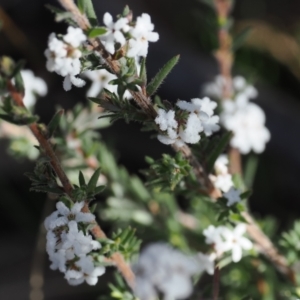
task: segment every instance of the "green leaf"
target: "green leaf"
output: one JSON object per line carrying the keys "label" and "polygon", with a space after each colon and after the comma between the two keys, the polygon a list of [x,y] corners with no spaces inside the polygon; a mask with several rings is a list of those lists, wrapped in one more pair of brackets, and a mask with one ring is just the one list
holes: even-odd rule
{"label": "green leaf", "polygon": [[100,193],[104,190],[106,186],[102,185],[104,186],[100,185],[102,186],[97,186],[94,190],[94,195],[96,195]]}
{"label": "green leaf", "polygon": [[98,23],[95,11],[93,5],[92,1],[90,0],[78,0],[77,3],[79,8],[82,13],[85,13],[90,22],[92,26],[97,26],[98,24]]}
{"label": "green leaf", "polygon": [[243,193],[240,195],[241,200],[242,199],[247,199],[251,196],[252,192],[253,191],[247,191]]}
{"label": "green leaf", "polygon": [[24,94],[24,90],[25,91],[23,79],[20,71],[18,71],[15,75],[14,77],[15,81],[15,87],[18,92]]}
{"label": "green leaf", "polygon": [[127,17],[130,13],[131,12],[129,7],[130,6],[126,5],[122,13],[122,17]]}
{"label": "green leaf", "polygon": [[65,192],[61,189],[55,187],[51,188],[51,187],[44,185],[46,186],[39,185],[38,186],[34,186],[30,188],[30,191],[40,192],[56,194],[60,194],[59,195],[64,193]]}
{"label": "green leaf", "polygon": [[249,26],[245,28],[239,33],[238,33],[236,37],[234,37],[232,46],[232,50],[235,51],[239,49],[245,42],[246,40],[249,36],[252,30],[252,27]]}
{"label": "green leaf", "polygon": [[18,75],[19,72],[20,74],[20,71],[24,68],[26,61],[24,60],[19,60],[14,67],[14,69],[10,77],[12,78]]}
{"label": "green leaf", "polygon": [[87,34],[89,38],[92,38],[105,34],[107,31],[105,27],[94,27],[90,29]]}
{"label": "green leaf", "polygon": [[139,77],[141,79],[144,86],[147,84],[147,78],[146,63],[146,58],[143,58],[141,62],[141,65]]}
{"label": "green leaf", "polygon": [[58,8],[55,6],[48,4],[46,4],[45,7],[53,13],[55,14],[64,13],[65,11],[59,8]]}
{"label": "green leaf", "polygon": [[91,178],[89,182],[88,181],[87,190],[89,192],[94,192],[95,189],[97,185],[97,183],[101,173],[101,169],[99,167],[94,173]]}
{"label": "green leaf", "polygon": [[244,170],[244,179],[245,185],[249,188],[251,188],[253,184],[253,180],[254,180],[258,164],[259,159],[257,155],[251,154],[247,159]]}
{"label": "green leaf", "polygon": [[80,170],[79,175],[79,181],[80,187],[85,186],[86,186],[86,183],[82,172]]}
{"label": "green leaf", "polygon": [[162,68],[155,76],[148,85],[147,88],[147,94],[150,96],[154,94],[157,90],[164,80],[169,74],[178,62],[180,57],[180,55],[177,55],[168,61]]}
{"label": "green leaf", "polygon": [[221,138],[221,139],[217,144],[215,147],[208,156],[207,163],[207,172],[209,173],[213,170],[214,164],[217,159],[219,156],[224,150],[228,144],[232,136],[232,132],[226,132]]}
{"label": "green leaf", "polygon": [[38,117],[36,116],[25,116],[21,118],[16,118],[15,116],[11,115],[0,114],[0,119],[2,119],[13,124],[18,125],[28,125],[33,123],[37,121],[38,119]]}
{"label": "green leaf", "polygon": [[48,138],[52,137],[53,136],[55,131],[59,125],[60,123],[60,121],[64,113],[64,110],[62,109],[57,112],[56,113],[53,117],[49,123],[47,127],[48,131]]}

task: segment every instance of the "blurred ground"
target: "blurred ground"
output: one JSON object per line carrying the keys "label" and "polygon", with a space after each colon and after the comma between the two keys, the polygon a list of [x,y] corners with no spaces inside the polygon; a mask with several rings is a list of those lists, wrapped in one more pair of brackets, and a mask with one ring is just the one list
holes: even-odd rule
{"label": "blurred ground", "polygon": [[[258,86],[260,95],[257,101],[265,110],[267,118],[267,127],[271,130],[272,137],[266,151],[261,157],[250,205],[257,215],[274,215],[279,219],[279,227],[284,228],[300,215],[300,187],[299,183],[300,155],[300,142],[298,138],[300,126],[300,82],[287,65],[277,60],[266,52],[242,48],[237,53],[237,63],[234,71],[248,74],[249,69],[255,76],[255,69],[260,74]],[[181,53],[181,61],[159,92],[164,98],[174,101],[178,98],[187,100],[199,95],[201,84],[212,79],[218,72],[217,66],[210,52],[215,40],[209,38],[209,34],[216,28],[206,20],[211,15],[211,11],[196,0],[159,0],[99,1],[95,0],[95,4],[99,18],[107,11],[116,16],[127,3],[134,11],[135,15],[145,12],[150,13],[156,29],[160,34],[160,41],[151,46],[148,61],[150,78],[172,55]],[[29,181],[23,176],[24,172],[32,169],[33,165],[27,162],[15,162],[6,152],[6,143],[0,140],[0,300],[18,300],[29,299],[29,276],[32,264],[38,229],[46,196],[28,192]],[[0,55],[7,54],[16,59],[23,58],[27,59],[27,67],[33,69],[36,74],[46,80],[50,91],[46,97],[40,100],[37,107],[43,121],[48,122],[57,102],[65,108],[72,107],[74,103],[84,99],[85,90],[74,88],[69,94],[63,91],[60,76],[46,72],[43,52],[46,47],[48,35],[53,31],[64,32],[65,25],[53,23],[53,15],[44,8],[45,3],[56,5],[56,1],[41,1],[1,0],[0,5],[5,14],[13,20],[16,25],[10,24],[10,32],[0,32]],[[300,2],[291,0],[238,0],[233,14],[237,21],[247,20],[264,21],[280,31],[299,39]],[[147,135],[140,133],[136,125],[125,126],[121,121],[112,127],[103,131],[104,139],[115,145],[120,155],[120,162],[124,164],[133,172],[144,168],[144,155],[157,156],[167,149],[154,140],[149,140]],[[74,288],[69,286],[58,272],[50,271],[46,262],[45,267],[45,300],[94,299],[100,294],[101,286],[90,289],[85,286]],[[138,142],[140,147],[132,147]],[[278,44],[278,48],[286,46]]]}

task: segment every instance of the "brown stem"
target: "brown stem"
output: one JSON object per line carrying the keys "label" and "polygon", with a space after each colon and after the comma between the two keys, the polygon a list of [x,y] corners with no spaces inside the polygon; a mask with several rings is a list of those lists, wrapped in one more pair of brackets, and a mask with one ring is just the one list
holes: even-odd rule
{"label": "brown stem", "polygon": [[[232,94],[232,82],[231,71],[233,60],[233,54],[231,50],[232,39],[229,33],[225,28],[225,26],[220,26],[219,37],[219,49],[216,51],[215,56],[219,64],[221,73],[224,77],[226,81],[223,92],[224,99],[230,98]],[[285,267],[285,268],[278,264],[279,259],[272,254],[279,253],[275,246],[270,241],[267,236],[263,233],[255,223],[250,215],[246,213],[249,219],[250,223],[248,227],[248,233],[264,251],[263,252],[277,268],[290,278],[291,278],[292,271],[288,266],[284,257],[278,254],[281,258],[280,260]],[[221,195],[220,191],[216,189],[200,163],[192,153],[191,149],[186,145],[179,148],[173,145],[173,149],[178,152],[181,152],[190,163],[200,184],[213,199],[217,199]],[[89,48],[99,53],[106,63],[111,72],[118,76],[120,72],[120,67],[118,61],[114,60],[111,56],[105,49],[103,45],[99,39],[91,38],[89,40],[90,45]],[[81,14],[81,13],[72,0],[58,0],[62,5],[63,7],[74,15],[74,19],[82,30],[87,30],[90,26],[85,16]],[[134,100],[139,106],[150,118],[154,119],[157,115],[150,98],[146,96],[141,92],[135,92],[131,91]],[[220,25],[223,25],[227,20],[232,4],[232,0],[214,0],[219,19]],[[274,250],[270,251],[264,247],[268,245]],[[256,226],[255,230],[249,230],[255,226]]]}
{"label": "brown stem", "polygon": [[[66,193],[70,196],[72,196],[73,187],[70,182],[61,165],[61,164],[54,151],[51,144],[44,134],[40,129],[39,124],[33,123],[28,125],[33,134],[39,142],[40,146],[48,157],[50,158],[50,164],[60,180]],[[134,283],[134,274],[129,266],[124,259],[120,253],[114,253],[111,258],[119,270],[130,287],[133,287]],[[7,81],[7,88],[16,105],[20,107],[26,108],[23,102],[24,95],[18,92],[11,82],[12,81]],[[91,232],[96,239],[106,238],[106,236],[97,222],[95,221],[91,230]],[[87,202],[82,210],[83,212],[90,213],[90,212]]]}
{"label": "brown stem", "polygon": [[218,300],[219,294],[220,277],[220,270],[218,266],[216,266],[214,271],[213,284],[213,300]]}
{"label": "brown stem", "polygon": [[[37,123],[33,123],[28,125],[31,131],[38,141],[41,147],[45,153],[50,159],[50,163],[53,169],[57,175],[63,186],[66,193],[71,196],[73,188],[61,165],[59,160],[56,155],[48,139],[47,139]],[[11,81],[8,81],[7,86],[9,92],[17,105],[21,107],[25,108],[23,101],[23,95],[16,90]]]}

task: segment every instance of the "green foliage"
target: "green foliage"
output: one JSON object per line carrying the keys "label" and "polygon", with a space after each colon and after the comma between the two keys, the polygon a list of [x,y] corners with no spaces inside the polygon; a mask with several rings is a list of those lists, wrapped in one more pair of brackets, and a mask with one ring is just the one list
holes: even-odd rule
{"label": "green foliage", "polygon": [[104,190],[105,186],[101,185],[97,185],[101,172],[100,168],[98,168],[93,174],[90,179],[88,183],[86,184],[84,177],[81,171],[79,173],[79,182],[80,186],[79,187],[75,186],[75,188],[72,193],[72,195],[75,201],[81,201],[84,199],[85,201],[89,201],[93,200],[94,196],[98,194]]}
{"label": "green foliage", "polygon": [[146,157],[146,161],[150,166],[149,170],[143,170],[144,175],[146,175],[147,179],[147,185],[158,188],[160,190],[169,190],[173,191],[177,185],[181,182],[181,180],[189,174],[191,170],[191,167],[189,163],[183,156],[179,151],[174,157],[164,153],[162,158],[158,160],[155,160],[149,157]]}
{"label": "green foliage", "polygon": [[92,0],[78,0],[77,3],[78,6],[81,12],[86,14],[87,17],[92,26],[97,26],[98,23],[95,11],[93,5]]}
{"label": "green foliage", "polygon": [[150,82],[147,86],[147,92],[148,96],[150,96],[154,94],[166,78],[176,65],[178,62],[180,57],[179,54],[168,61],[162,68],[155,76]]}
{"label": "green foliage", "polygon": [[128,99],[123,100],[119,98],[116,94],[104,89],[99,98],[95,98],[89,97],[88,99],[93,102],[98,104],[106,110],[107,114],[101,116],[100,118],[109,117],[112,123],[119,119],[124,119],[127,124],[131,121],[138,121],[143,122],[147,118],[144,112],[136,106],[133,100],[126,100]]}
{"label": "green foliage", "polygon": [[3,77],[3,79],[9,79],[13,78],[16,74],[20,72],[20,71],[23,67],[25,63],[25,61],[24,60],[20,60],[16,64],[14,60],[7,56],[1,56],[0,59],[0,73]]}
{"label": "green foliage", "polygon": [[90,29],[89,30],[87,34],[89,38],[92,38],[97,37],[101,35],[104,35],[107,31],[105,27],[94,27]]}
{"label": "green foliage", "polygon": [[119,274],[115,274],[115,279],[116,283],[115,284],[111,284],[111,283],[108,285],[110,289],[110,294],[107,296],[102,296],[98,299],[101,300],[110,300],[114,299],[129,300],[138,300],[129,290],[126,284],[122,278]]}
{"label": "green foliage", "polygon": [[55,17],[55,21],[57,22],[61,22],[63,21],[70,25],[74,27],[77,27],[77,23],[73,20],[72,15],[70,12],[67,12],[61,9],[49,4],[46,4],[45,7],[53,13],[54,13]]}
{"label": "green foliage", "polygon": [[102,239],[98,241],[101,242],[102,246],[100,253],[103,255],[110,257],[113,253],[117,252],[121,253],[126,260],[128,260],[139,251],[141,241],[135,237],[135,232],[136,230],[130,227],[127,228],[123,230],[119,229],[118,230],[118,231],[112,234],[112,239]]}
{"label": "green foliage", "polygon": [[41,158],[37,160],[36,165],[33,172],[28,172],[24,174],[31,180],[32,184],[30,191],[31,190],[37,192],[42,192],[56,194],[60,195],[64,193],[63,189],[57,184],[57,181],[54,173],[50,164],[50,160],[49,159],[45,157],[41,157]]}
{"label": "green foliage", "polygon": [[[240,214],[245,211],[245,205],[240,202],[227,207],[227,203],[229,201],[225,198],[221,197],[220,199],[219,197],[216,203],[215,202],[218,213],[217,221],[219,222],[232,224],[237,223],[247,223],[247,221],[243,218],[244,217]],[[248,192],[243,194],[243,197],[241,194],[241,199],[245,199],[245,196],[249,195],[248,194]]]}
{"label": "green foliage", "polygon": [[283,233],[279,242],[282,247],[284,248],[286,255],[286,257],[290,265],[294,264],[300,260],[300,221],[296,221],[294,224],[293,228],[289,231]]}
{"label": "green foliage", "polygon": [[51,138],[54,134],[56,130],[59,126],[59,124],[64,113],[64,110],[62,109],[58,111],[57,111],[55,115],[52,118],[47,126],[48,139],[49,138]]}
{"label": "green foliage", "polygon": [[2,119],[8,122],[18,125],[28,125],[33,123],[37,121],[39,116],[35,116],[29,111],[24,107],[21,107],[14,105],[14,103],[10,96],[6,96],[8,97],[3,97],[3,102],[1,106],[0,107],[0,119]]}

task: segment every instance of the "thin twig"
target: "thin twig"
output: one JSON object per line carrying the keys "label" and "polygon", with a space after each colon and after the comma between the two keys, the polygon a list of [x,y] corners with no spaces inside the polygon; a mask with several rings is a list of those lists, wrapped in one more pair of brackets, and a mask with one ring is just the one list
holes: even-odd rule
{"label": "thin twig", "polygon": [[[68,178],[62,167],[60,162],[55,153],[51,144],[45,135],[40,128],[39,124],[33,123],[28,125],[33,134],[39,142],[41,148],[44,152],[50,159],[50,163],[53,169],[57,175],[63,186],[65,192],[72,198],[73,187]],[[111,257],[111,259],[114,263],[123,276],[127,283],[131,288],[134,286],[134,274],[129,265],[125,261],[123,257],[120,253],[114,253]],[[21,107],[26,108],[23,102],[24,95],[18,92],[12,83],[9,80],[7,83],[7,88],[12,98],[17,106]],[[105,238],[106,236],[97,222],[95,221],[91,230],[93,236],[97,239]],[[81,211],[91,213],[87,202]]]}
{"label": "thin twig", "polygon": [[218,300],[219,294],[220,278],[220,270],[218,266],[216,266],[214,270],[213,283],[213,300]]}

